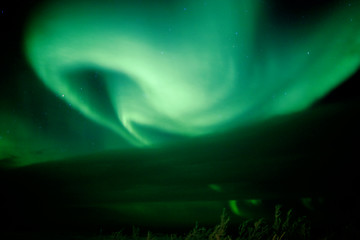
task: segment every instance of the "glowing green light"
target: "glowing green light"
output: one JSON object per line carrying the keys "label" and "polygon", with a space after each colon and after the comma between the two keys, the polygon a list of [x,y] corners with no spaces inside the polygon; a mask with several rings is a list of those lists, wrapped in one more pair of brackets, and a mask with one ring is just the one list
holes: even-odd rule
{"label": "glowing green light", "polygon": [[249,205],[258,206],[262,204],[262,200],[260,199],[249,199],[244,201],[249,204]]}
{"label": "glowing green light", "polygon": [[[143,6],[114,3],[110,4],[97,1],[84,1],[50,4],[37,11],[27,29],[25,44],[26,53],[29,61],[42,81],[55,93],[87,117],[119,134],[133,144],[141,146],[165,141],[170,136],[197,136],[220,131],[251,122],[265,119],[280,114],[286,114],[305,109],[351,75],[359,66],[360,39],[359,10],[356,6],[346,11],[339,7],[312,25],[298,26],[296,32],[292,33],[280,27],[260,1],[244,0],[240,1],[207,1],[206,5],[197,1],[182,2],[172,1],[166,6],[145,2]],[[84,73],[94,71],[100,75],[87,78]],[[101,82],[100,87],[94,87],[93,81]]]}
{"label": "glowing green light", "polygon": [[209,184],[208,187],[213,190],[217,192],[221,192],[222,190],[221,186],[217,184]]}
{"label": "glowing green light", "polygon": [[[0,167],[5,166],[12,166],[29,164],[43,162],[47,161],[50,158],[54,160],[65,157],[65,154],[58,152],[43,150],[45,144],[49,149],[58,145],[58,141],[48,139],[44,141],[44,136],[33,128],[31,124],[17,116],[5,113],[0,113]],[[34,158],[34,154],[36,154],[36,158]],[[22,161],[18,161],[20,157]]]}
{"label": "glowing green light", "polygon": [[237,201],[235,200],[230,200],[229,203],[230,208],[233,213],[239,216],[241,216],[241,213],[237,205]]}

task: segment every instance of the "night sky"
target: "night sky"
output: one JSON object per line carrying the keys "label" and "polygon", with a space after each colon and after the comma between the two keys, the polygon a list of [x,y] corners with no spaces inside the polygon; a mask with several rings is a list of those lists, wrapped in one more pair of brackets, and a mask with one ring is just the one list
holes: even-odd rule
{"label": "night sky", "polygon": [[0,4],[1,57],[0,94],[0,217],[2,232],[62,233],[97,234],[103,230],[109,232],[133,225],[146,229],[174,230],[192,227],[196,221],[204,225],[217,223],[223,208],[227,209],[234,224],[245,218],[271,217],[274,205],[280,203],[310,217],[324,228],[349,224],[357,215],[358,201],[356,185],[360,107],[359,85],[360,75],[360,3],[352,0],[282,1],[194,1],[89,1],[32,1],[26,4],[18,0]]}

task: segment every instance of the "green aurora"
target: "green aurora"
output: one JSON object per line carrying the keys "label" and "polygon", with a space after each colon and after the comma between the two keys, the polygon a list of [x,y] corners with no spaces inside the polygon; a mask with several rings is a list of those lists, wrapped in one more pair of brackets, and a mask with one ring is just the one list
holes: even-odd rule
{"label": "green aurora", "polygon": [[[356,73],[360,64],[360,3],[320,1],[325,6],[304,4],[302,9],[280,9],[279,0],[267,1],[254,0],[204,1],[114,1],[74,1],[45,1],[32,9],[25,22],[21,41],[24,60],[14,60],[18,65],[10,69],[6,79],[15,90],[1,89],[5,101],[0,101],[0,186],[7,194],[0,202],[6,211],[5,217],[22,226],[42,224],[52,226],[79,227],[80,222],[88,228],[132,223],[144,226],[192,226],[197,219],[201,224],[214,224],[224,207],[229,208],[235,222],[245,217],[263,216],[269,212],[266,203],[275,199],[290,199],[308,209],[316,209],[316,202],[329,201],[327,207],[332,205],[334,196],[345,196],[345,202],[353,196],[351,181],[356,176],[352,161],[355,150],[351,138],[356,138],[359,112],[358,101],[315,106],[318,102]],[[341,181],[332,177],[348,172]],[[337,158],[343,159],[340,165]]]}
{"label": "green aurora", "polygon": [[[142,5],[114,2],[83,1],[48,5],[35,12],[26,34],[25,45],[28,60],[46,86],[87,117],[117,133],[134,145],[141,146],[167,142],[169,136],[197,136],[217,132],[275,116],[304,110],[354,73],[358,68],[360,61],[360,30],[358,7],[341,6],[327,13],[314,24],[302,24],[294,30],[278,27],[262,1],[220,1],[175,1],[165,5],[163,1],[148,2],[138,1]],[[92,72],[97,72],[99,80],[88,80]]]}

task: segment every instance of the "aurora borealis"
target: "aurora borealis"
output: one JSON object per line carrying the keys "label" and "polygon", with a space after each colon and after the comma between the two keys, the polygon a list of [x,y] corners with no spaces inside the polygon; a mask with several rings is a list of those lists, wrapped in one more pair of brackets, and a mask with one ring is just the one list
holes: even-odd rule
{"label": "aurora borealis", "polygon": [[32,232],[38,226],[59,230],[58,225],[71,230],[115,229],[117,225],[139,225],[143,227],[188,227],[198,220],[200,224],[214,224],[223,208],[228,208],[234,223],[248,217],[272,215],[272,204],[279,202],[297,206],[309,212],[320,222],[331,216],[348,216],[352,209],[341,209],[345,202],[356,202],[355,179],[356,142],[359,132],[359,123],[360,5],[355,1],[294,1],[292,5],[282,0],[177,1],[123,0],[89,1],[35,1],[16,11],[17,0],[1,8],[1,22],[6,33],[2,39],[3,50],[0,97],[0,186],[3,191],[0,220],[8,219],[4,230],[17,231],[19,226]]}
{"label": "aurora borealis", "polygon": [[[34,13],[34,19],[29,25],[25,39],[25,49],[30,63],[41,80],[55,93],[87,117],[110,129],[136,145],[147,145],[167,141],[158,136],[164,135],[196,136],[216,132],[282,114],[287,114],[305,109],[341,83],[356,71],[360,62],[358,9],[354,6],[349,10],[340,6],[336,11],[326,12],[316,23],[297,26],[296,32],[276,26],[262,1],[244,1],[220,2],[216,1],[174,2],[166,5],[162,2],[148,3],[140,2],[144,7],[118,2],[100,4],[96,1],[71,2],[62,7],[54,3]],[[88,80],[92,72],[96,72],[98,79]]]}

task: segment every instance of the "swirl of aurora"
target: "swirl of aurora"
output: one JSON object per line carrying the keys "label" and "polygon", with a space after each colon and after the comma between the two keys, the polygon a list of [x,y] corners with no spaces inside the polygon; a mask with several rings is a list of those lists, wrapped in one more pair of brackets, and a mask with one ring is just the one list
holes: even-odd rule
{"label": "swirl of aurora", "polygon": [[173,136],[190,137],[219,132],[275,116],[304,110],[348,78],[359,68],[360,38],[359,7],[338,4],[320,12],[321,17],[302,22],[285,22],[276,17],[264,1],[251,0],[231,1],[212,1],[65,1],[47,3],[36,10],[30,20],[25,34],[25,50],[29,61],[38,76],[50,90],[88,118],[119,134],[133,144],[140,146],[163,142]]}

